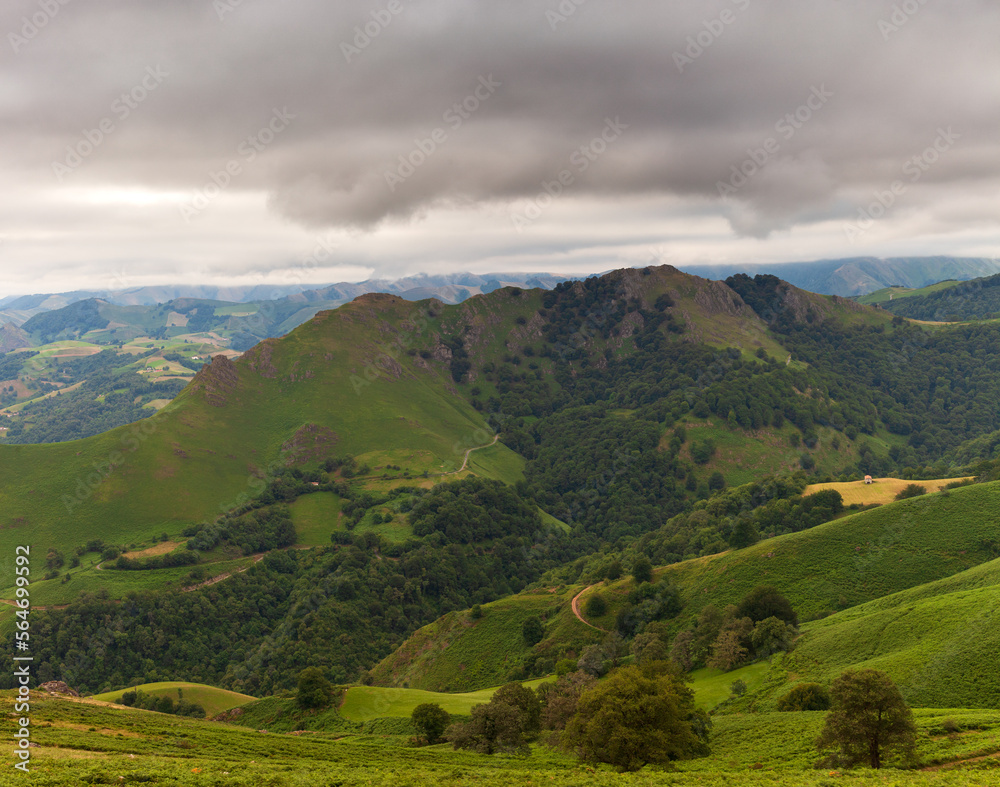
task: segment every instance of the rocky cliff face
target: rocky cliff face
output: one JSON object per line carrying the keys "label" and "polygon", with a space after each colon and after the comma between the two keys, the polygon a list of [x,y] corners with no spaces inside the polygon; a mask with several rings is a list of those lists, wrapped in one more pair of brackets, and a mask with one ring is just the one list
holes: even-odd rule
{"label": "rocky cliff face", "polygon": [[226,405],[231,395],[237,388],[239,384],[239,374],[236,364],[225,356],[219,355],[213,357],[212,362],[199,370],[190,385],[193,392],[203,391],[208,402],[214,406],[221,407]]}

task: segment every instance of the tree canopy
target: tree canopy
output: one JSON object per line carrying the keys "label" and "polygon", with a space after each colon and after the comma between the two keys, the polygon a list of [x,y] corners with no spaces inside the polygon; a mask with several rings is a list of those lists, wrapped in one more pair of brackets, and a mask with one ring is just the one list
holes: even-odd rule
{"label": "tree canopy", "polygon": [[846,670],[833,683],[830,690],[831,710],[816,744],[821,750],[838,749],[828,760],[833,764],[841,766],[867,765],[872,768],[880,768],[888,755],[910,756],[914,749],[916,731],[912,713],[895,684],[885,673],[872,669]]}

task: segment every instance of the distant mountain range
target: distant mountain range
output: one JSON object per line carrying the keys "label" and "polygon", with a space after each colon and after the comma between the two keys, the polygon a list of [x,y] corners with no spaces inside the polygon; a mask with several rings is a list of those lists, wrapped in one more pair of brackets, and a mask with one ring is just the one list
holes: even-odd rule
{"label": "distant mountain range", "polygon": [[794,263],[716,265],[676,265],[683,271],[707,278],[723,280],[738,273],[774,275],[798,287],[812,292],[846,297],[863,295],[889,287],[921,288],[947,279],[964,281],[1000,273],[1000,258],[964,258],[936,256],[932,257],[875,258],[865,257]]}
{"label": "distant mountain range", "polygon": [[[447,304],[458,304],[472,296],[487,293],[508,285],[526,289],[552,289],[561,281],[583,279],[586,275],[539,273],[500,273],[486,274],[456,273],[412,276],[394,280],[372,279],[360,282],[344,282],[318,287],[309,285],[228,287],[189,285],[143,287],[117,291],[76,291],[64,293],[11,296],[0,299],[0,325],[22,326],[34,317],[64,309],[84,301],[99,300],[104,307],[152,307],[195,300],[221,307],[227,304],[255,304],[253,328],[230,321],[225,327],[231,331],[248,333],[244,341],[282,335],[322,310],[335,308],[365,293],[390,293],[411,301],[435,298]],[[945,280],[965,281],[1000,273],[1000,259],[943,257],[885,258],[867,257],[795,263],[678,266],[681,270],[707,279],[722,280],[738,273],[775,275],[797,287],[815,293],[849,297],[869,294],[889,287],[917,289]],[[7,328],[6,335],[0,334],[0,345],[7,350],[23,345],[24,335]],[[138,319],[139,310],[123,323],[148,322],[147,318]],[[145,331],[155,329],[158,324],[144,324]]]}
{"label": "distant mountain range", "polygon": [[98,299],[117,306],[154,306],[178,299],[191,299],[233,303],[256,303],[298,298],[306,303],[321,302],[332,304],[329,308],[348,302],[361,295],[372,292],[391,293],[412,301],[433,297],[450,304],[458,303],[474,295],[489,292],[504,286],[550,289],[561,281],[580,278],[582,276],[541,273],[509,273],[480,274],[466,273],[410,276],[394,280],[374,279],[358,282],[344,282],[327,285],[304,284],[283,286],[269,285],[223,287],[196,285],[151,286],[120,290],[75,291],[58,294],[35,294],[0,298],[0,323],[12,323],[19,326],[35,315],[64,308],[80,301]]}

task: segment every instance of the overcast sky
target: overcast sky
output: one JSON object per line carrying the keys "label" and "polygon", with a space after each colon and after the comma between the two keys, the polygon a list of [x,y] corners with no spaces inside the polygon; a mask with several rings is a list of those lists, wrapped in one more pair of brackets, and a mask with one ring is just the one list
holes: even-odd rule
{"label": "overcast sky", "polygon": [[653,263],[769,262],[843,257],[947,254],[994,257],[1000,250],[1000,5],[993,0],[648,1],[572,0],[325,0],[5,0],[0,15],[0,294],[167,283],[258,283],[323,282],[460,270],[582,272]]}

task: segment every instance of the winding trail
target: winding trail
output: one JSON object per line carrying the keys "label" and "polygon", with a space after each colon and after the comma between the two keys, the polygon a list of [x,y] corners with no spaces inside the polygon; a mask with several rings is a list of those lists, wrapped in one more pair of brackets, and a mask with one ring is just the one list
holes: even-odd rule
{"label": "winding trail", "polygon": [[469,449],[465,452],[463,464],[458,470],[445,473],[440,474],[442,475],[456,474],[465,470],[468,464],[470,454],[474,451],[490,447],[498,442],[499,438],[499,434],[497,434],[491,442],[485,445],[474,447]]}
{"label": "winding trail", "polygon": [[582,595],[602,583],[596,583],[582,590],[572,599],[571,606],[573,613],[581,622],[590,627],[602,632],[607,633],[607,631],[585,620],[579,609],[579,600]]}

